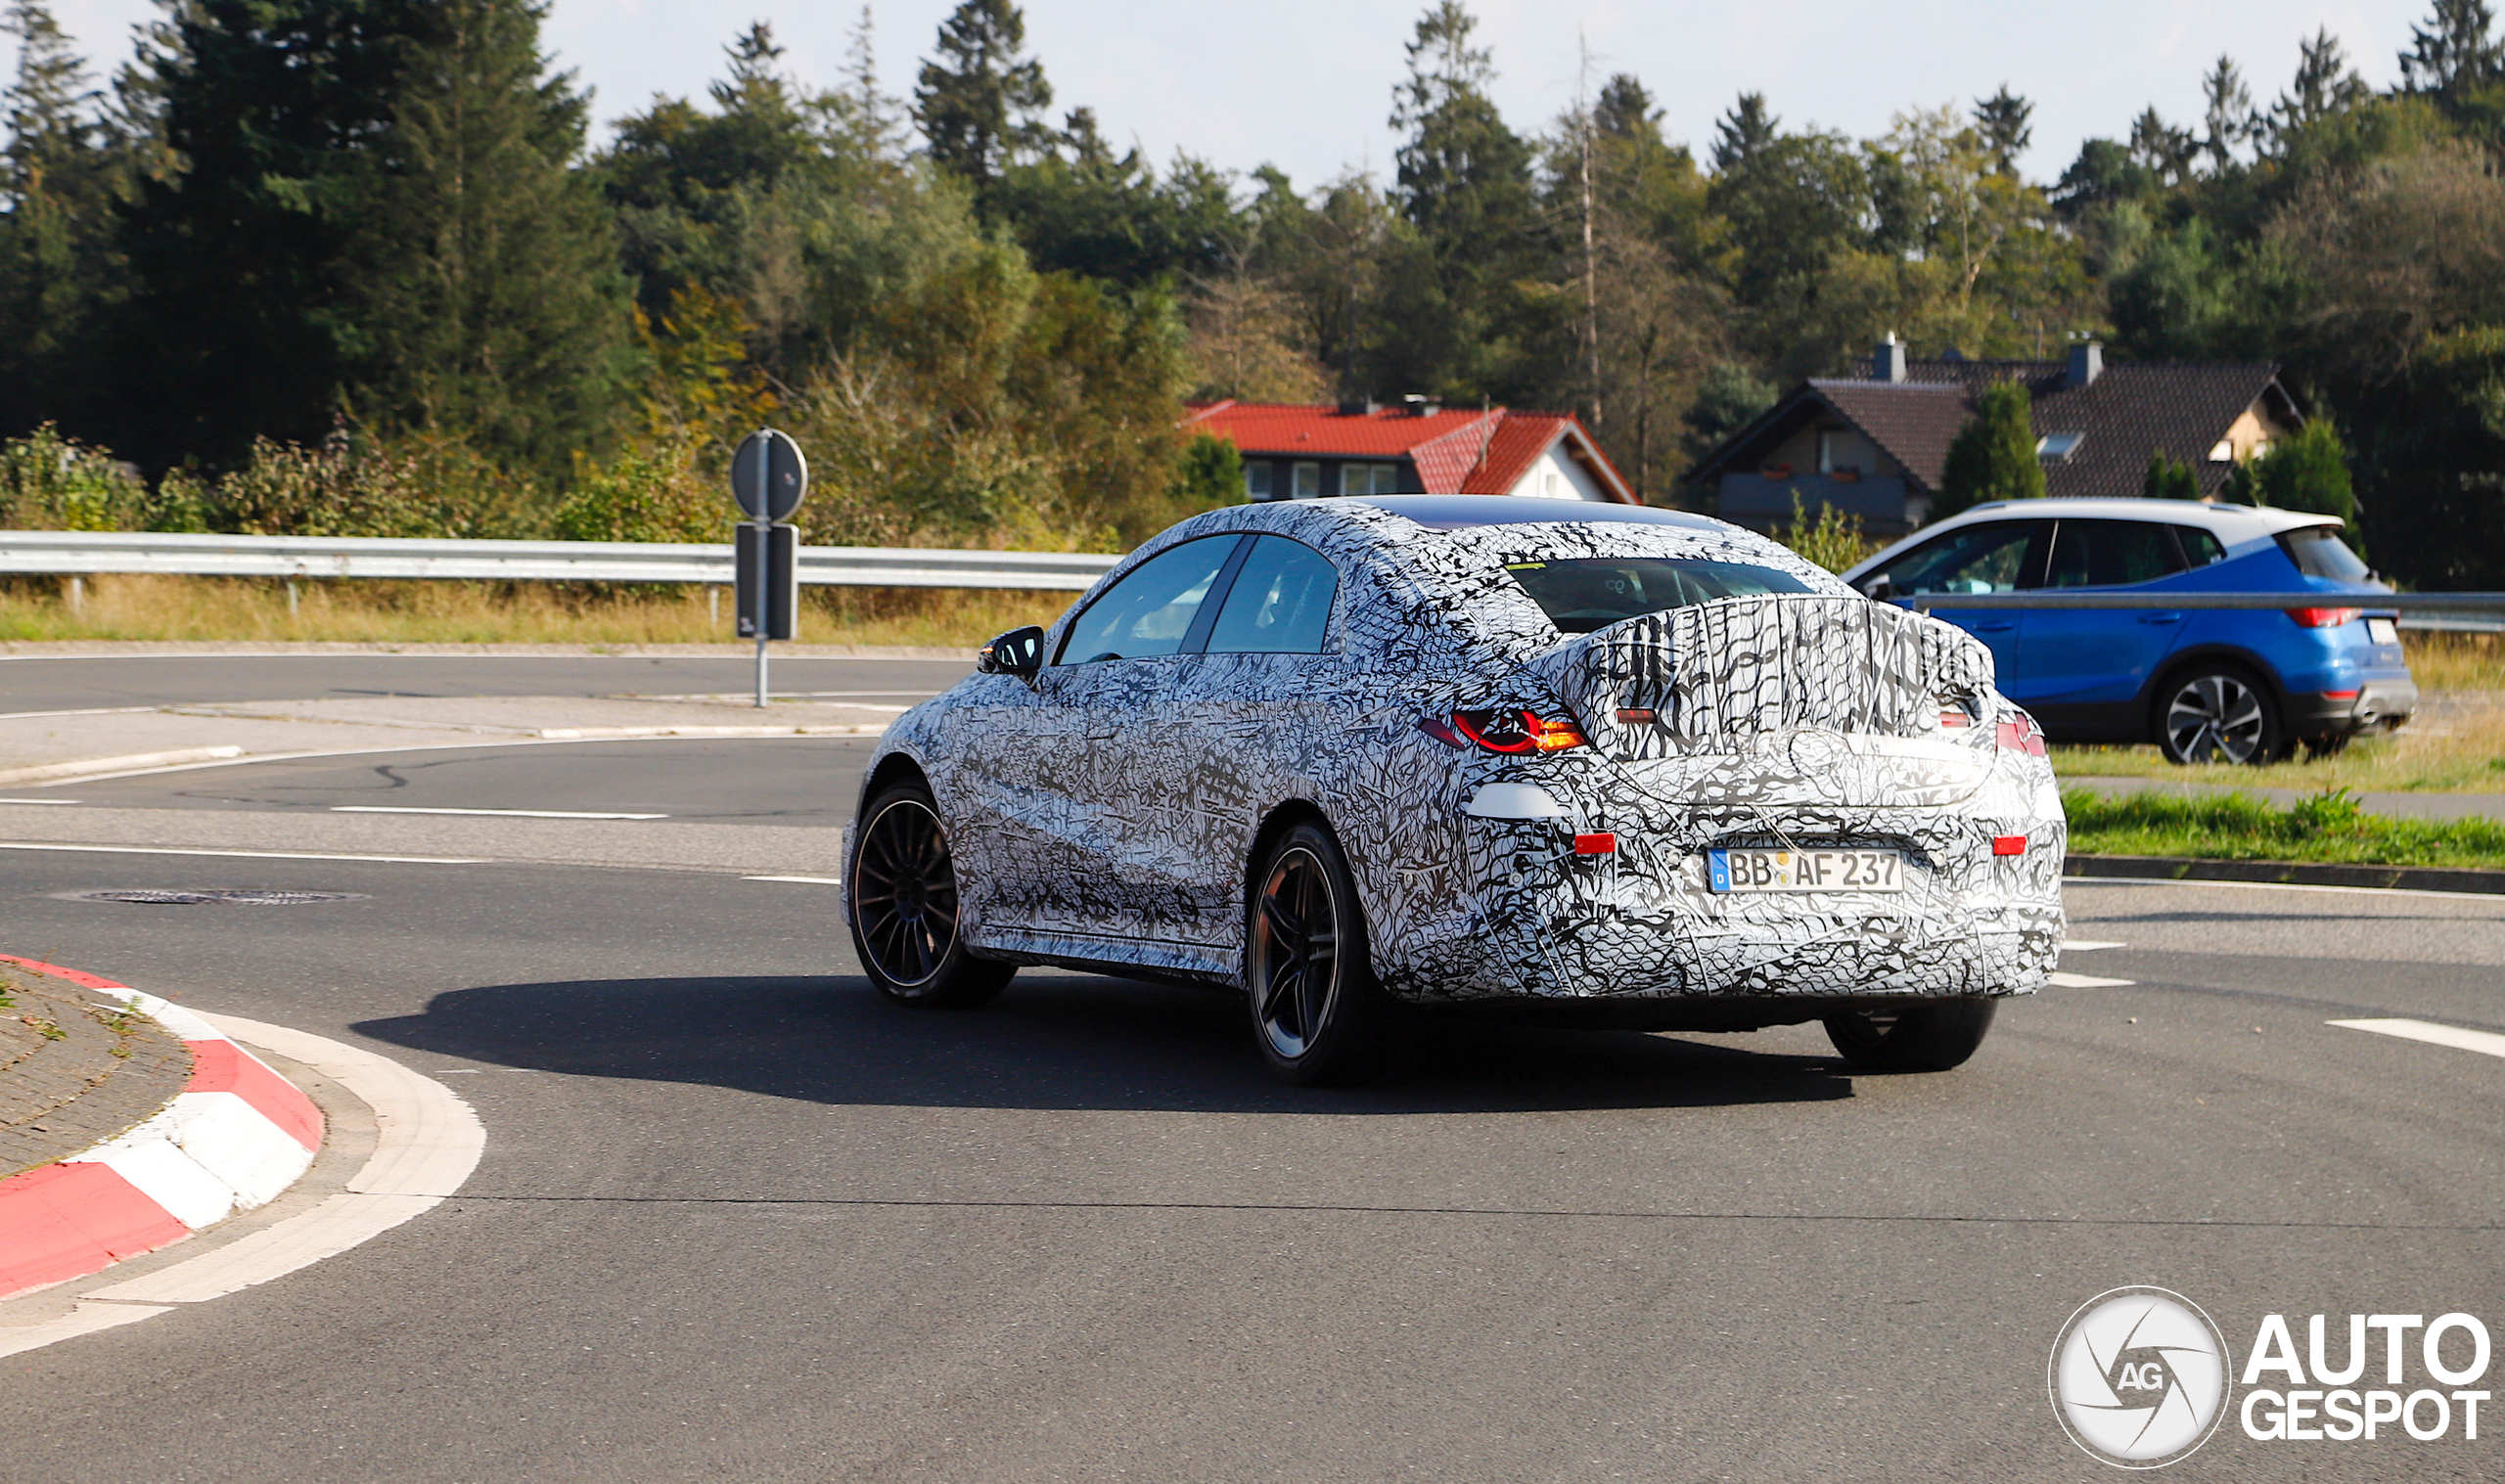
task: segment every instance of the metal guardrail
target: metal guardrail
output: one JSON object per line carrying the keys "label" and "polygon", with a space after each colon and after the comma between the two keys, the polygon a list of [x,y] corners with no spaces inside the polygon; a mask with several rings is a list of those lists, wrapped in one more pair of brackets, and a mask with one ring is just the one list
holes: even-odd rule
{"label": "metal guardrail", "polygon": [[2168,610],[2218,609],[2261,610],[2311,607],[2346,607],[2406,613],[2471,613],[2505,614],[2505,593],[2386,594],[2324,593],[2089,592],[2029,590],[2023,592],[1977,594],[1929,593],[1892,596],[1885,601],[1920,609],[2009,609]]}
{"label": "metal guardrail", "polygon": [[[29,531],[0,531],[0,573],[58,574],[144,573],[290,578],[362,578],[730,584],[734,577],[732,545],[355,538]],[[798,556],[798,580],[808,585],[973,588],[1081,591],[1122,559],[1116,555],[884,548],[802,547]]]}

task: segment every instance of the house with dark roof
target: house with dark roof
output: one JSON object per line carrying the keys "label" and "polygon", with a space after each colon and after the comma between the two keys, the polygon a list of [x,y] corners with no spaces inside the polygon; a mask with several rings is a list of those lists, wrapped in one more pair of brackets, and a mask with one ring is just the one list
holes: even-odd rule
{"label": "house with dark roof", "polygon": [[2050,496],[2139,496],[2153,450],[2192,468],[2204,498],[2218,494],[2236,464],[2301,427],[2302,414],[2269,363],[2108,363],[2094,340],[2073,345],[2067,361],[1911,360],[1891,335],[1859,377],[1806,380],[1699,462],[1689,482],[1718,491],[1720,517],[1762,531],[1792,521],[1795,497],[1813,518],[1824,506],[1857,517],[1872,535],[1892,538],[1924,523],[1940,483],[1950,443],[1973,415],[1981,393],[1993,383],[2016,382],[2029,391],[2033,427]]}
{"label": "house with dark roof", "polygon": [[1635,504],[1641,502],[1576,418],[1570,414],[1514,411],[1502,408],[1446,410],[1432,400],[1413,397],[1397,408],[1357,401],[1333,405],[1253,404],[1228,400],[1189,407],[1184,431],[1223,437],[1235,443],[1244,464],[1248,497],[1254,501],[1392,493],[1485,494]]}

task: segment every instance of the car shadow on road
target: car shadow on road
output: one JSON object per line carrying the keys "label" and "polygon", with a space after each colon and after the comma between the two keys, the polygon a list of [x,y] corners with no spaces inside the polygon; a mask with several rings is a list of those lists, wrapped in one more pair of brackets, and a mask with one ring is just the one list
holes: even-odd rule
{"label": "car shadow on road", "polygon": [[355,1029],[387,1043],[460,1059],[562,1073],[723,1086],[769,1096],[839,1104],[1307,1113],[1369,1113],[1717,1105],[1849,1099],[1853,1088],[1836,1060],[1635,1033],[1556,1030],[1480,1022],[1435,1021],[1424,1026],[1404,1076],[1385,1086],[1306,1089],[1278,1083],[1258,1060],[1239,1001],[1229,995],[1102,977],[1027,971],[993,1005],[972,1012],[918,1011],[889,1004],[860,977],[654,978],[494,985],[439,993],[422,1014],[363,1021]]}

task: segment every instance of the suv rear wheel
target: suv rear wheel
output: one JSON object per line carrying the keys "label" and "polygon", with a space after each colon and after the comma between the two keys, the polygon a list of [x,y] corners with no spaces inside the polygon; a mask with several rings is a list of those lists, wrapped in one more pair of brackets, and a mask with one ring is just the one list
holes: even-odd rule
{"label": "suv rear wheel", "polygon": [[2270,688],[2252,672],[2236,665],[2211,663],[2196,667],[2171,678],[2160,693],[2156,720],[2159,744],[2168,760],[2179,765],[2215,762],[2243,765],[2279,761],[2286,755],[2291,744]]}

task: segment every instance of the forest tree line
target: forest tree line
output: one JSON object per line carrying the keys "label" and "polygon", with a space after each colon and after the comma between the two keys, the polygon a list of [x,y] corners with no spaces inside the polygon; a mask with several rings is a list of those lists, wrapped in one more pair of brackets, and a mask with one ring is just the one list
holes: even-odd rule
{"label": "forest tree line", "polygon": [[1462,0],[1438,0],[1387,67],[1394,169],[1314,183],[1116,147],[1091,109],[1058,96],[1010,0],[964,0],[938,30],[906,99],[881,91],[866,9],[843,76],[797,78],[764,24],[737,35],[704,99],[656,99],[590,149],[590,98],[543,56],[534,0],[178,0],[111,69],[82,56],[42,4],[4,8],[20,45],[0,182],[0,517],[12,525],[717,540],[726,447],[763,420],[794,430],[813,454],[812,541],[1114,548],[1238,491],[1226,452],[1186,443],[1184,399],[1331,400],[1406,395],[1577,411],[1649,502],[1697,501],[1681,471],[1798,377],[1846,372],[1890,331],[1923,355],[2056,359],[2082,333],[2123,357],[2269,360],[2346,450],[2376,563],[2422,586],[2505,586],[2505,43],[2487,0],[2440,0],[2413,30],[2393,88],[2370,88],[2329,33],[2299,40],[2282,87],[2217,60],[2197,120],[2142,112],[2046,182],[2024,178],[2032,106],[2015,93],[1903,112],[1880,137],[1856,140],[1739,96],[1699,151],[1670,139],[1639,74],[1597,75],[1549,120],[1507,120],[1489,97],[1496,67]]}

